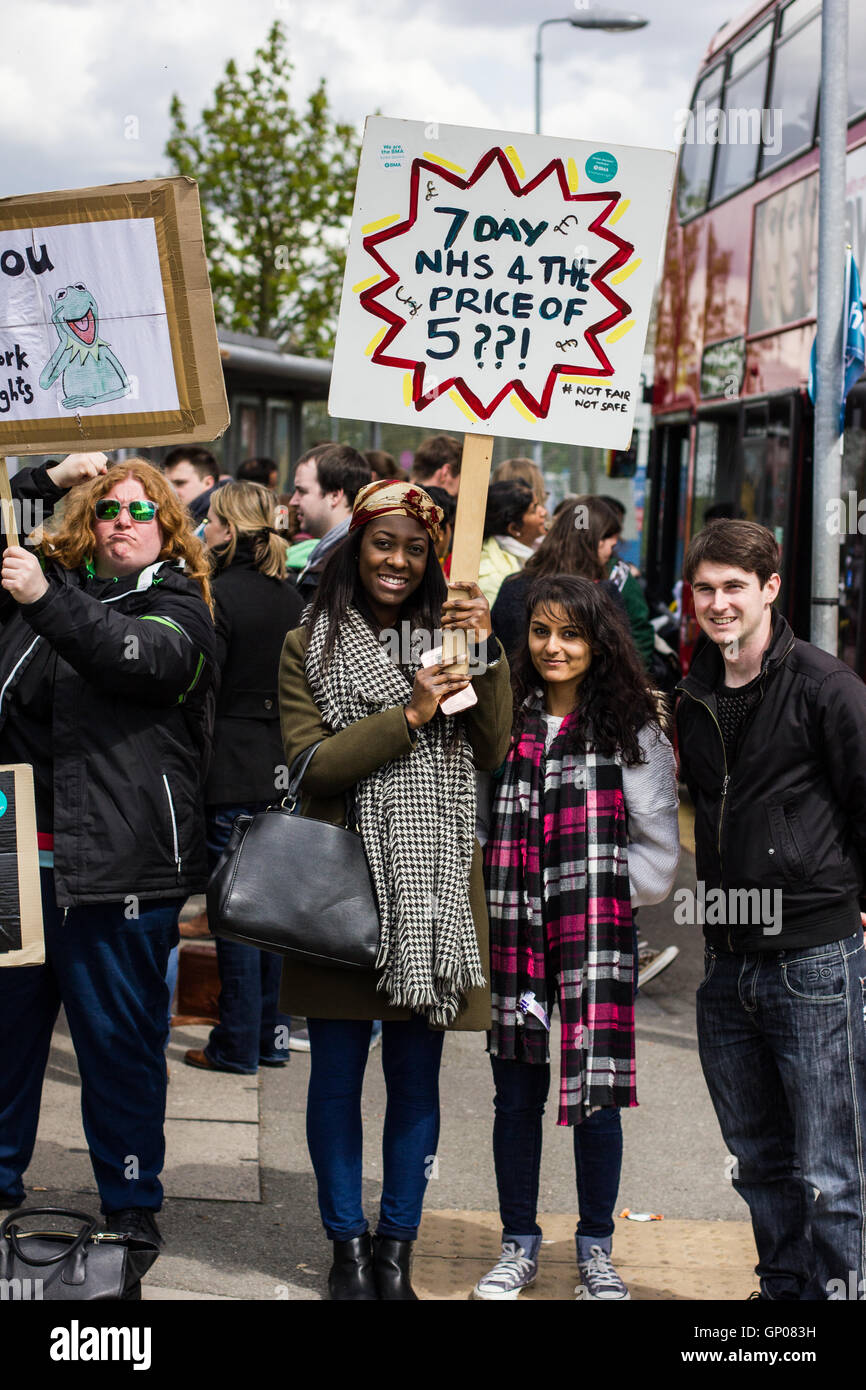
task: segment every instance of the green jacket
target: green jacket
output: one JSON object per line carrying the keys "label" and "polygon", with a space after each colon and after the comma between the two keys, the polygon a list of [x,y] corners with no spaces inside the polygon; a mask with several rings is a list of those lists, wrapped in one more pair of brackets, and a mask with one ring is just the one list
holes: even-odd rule
{"label": "green jacket", "polygon": [[[308,635],[305,627],[288,632],[282,651],[279,678],[280,719],[287,763],[290,767],[299,754],[319,740],[326,740],[313,756],[304,778],[301,810],[304,815],[333,824],[345,824],[344,792],[389,760],[412,753],[413,747],[401,704],[366,717],[334,734],[324,725],[304,674],[304,658]],[[315,1018],[408,1020],[411,1012],[390,1006],[385,995],[375,989],[375,976],[284,961],[280,1005],[284,1013]],[[492,771],[503,762],[509,745],[512,717],[512,705],[508,665],[504,653],[499,663],[473,681],[479,702],[462,716],[478,771]],[[481,848],[476,842],[471,870],[470,899],[487,986],[469,992],[466,1007],[451,1026],[461,1030],[484,1030],[490,1027],[489,930],[484,890]]]}
{"label": "green jacket", "polygon": [[623,561],[613,558],[608,565],[608,576],[618,589],[625,605],[634,643],[646,669],[649,670],[654,650],[655,634],[650,618],[649,608],[640,585]]}

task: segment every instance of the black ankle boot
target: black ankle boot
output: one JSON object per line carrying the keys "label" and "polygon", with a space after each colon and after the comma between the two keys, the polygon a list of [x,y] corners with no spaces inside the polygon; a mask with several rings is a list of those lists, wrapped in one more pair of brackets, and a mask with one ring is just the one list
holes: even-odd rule
{"label": "black ankle boot", "polygon": [[371,1237],[368,1232],[361,1236],[350,1240],[333,1242],[334,1259],[328,1280],[329,1296],[332,1301],[377,1301],[379,1297],[373,1272]]}
{"label": "black ankle boot", "polygon": [[419,1301],[410,1283],[410,1263],[413,1241],[399,1240],[377,1235],[373,1243],[373,1268],[379,1300],[400,1301]]}

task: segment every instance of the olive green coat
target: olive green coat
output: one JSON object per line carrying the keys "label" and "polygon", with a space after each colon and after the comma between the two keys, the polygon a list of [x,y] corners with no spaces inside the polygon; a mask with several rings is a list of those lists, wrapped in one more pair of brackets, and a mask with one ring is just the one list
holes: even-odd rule
{"label": "olive green coat", "polygon": [[[323,723],[303,671],[308,630],[300,628],[287,633],[282,652],[279,677],[280,718],[287,765],[318,740],[326,740],[313,757],[303,780],[302,814],[334,824],[345,824],[344,792],[389,760],[412,753],[413,746],[401,704],[366,717],[334,734]],[[374,973],[339,970],[285,960],[283,967],[280,1008],[288,1014],[317,1018],[405,1020],[410,1011],[391,1006],[383,993],[376,991]],[[512,706],[508,666],[504,654],[498,663],[473,681],[479,702],[462,716],[478,770],[492,771],[504,761],[510,740]],[[470,900],[487,986],[469,991],[466,1006],[451,1026],[463,1030],[484,1030],[490,1027],[489,930],[484,890],[481,849],[476,841],[471,869]]]}

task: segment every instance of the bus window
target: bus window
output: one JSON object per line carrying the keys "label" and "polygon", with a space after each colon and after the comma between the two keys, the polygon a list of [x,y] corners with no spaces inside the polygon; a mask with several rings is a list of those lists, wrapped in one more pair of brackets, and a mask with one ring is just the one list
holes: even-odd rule
{"label": "bus window", "polygon": [[790,33],[790,37],[783,37],[777,45],[769,106],[770,114],[764,132],[764,144],[761,169],[764,173],[781,161],[813,145],[820,73],[821,27],[820,12],[798,29],[791,33],[791,25],[785,23],[787,16],[797,8],[796,2],[783,13],[782,34]]}
{"label": "bus window", "polygon": [[716,417],[699,417],[697,429],[693,497],[690,531],[690,538],[703,528],[707,508],[722,502],[734,504],[734,492],[739,411],[735,406]]}
{"label": "bus window", "polygon": [[678,210],[680,219],[684,220],[704,210],[707,202],[715,146],[707,141],[706,112],[718,109],[724,68],[720,65],[704,77],[696,90],[695,97],[682,137],[682,148],[678,177]]}
{"label": "bus window", "polygon": [[730,74],[724,93],[724,130],[719,129],[719,141],[712,192],[712,200],[716,202],[750,183],[755,179],[761,137],[762,115],[765,105],[766,84],[773,24],[769,22],[732,55]]}
{"label": "bus window", "polygon": [[791,439],[791,400],[786,397],[781,400],[765,401],[746,407],[743,443],[743,472],[740,497],[740,504],[746,519],[768,527],[774,534],[778,544],[783,548],[788,506],[788,483],[792,462]]}
{"label": "bus window", "polygon": [[848,119],[866,110],[866,7],[861,0],[853,0],[849,7],[848,81]]}

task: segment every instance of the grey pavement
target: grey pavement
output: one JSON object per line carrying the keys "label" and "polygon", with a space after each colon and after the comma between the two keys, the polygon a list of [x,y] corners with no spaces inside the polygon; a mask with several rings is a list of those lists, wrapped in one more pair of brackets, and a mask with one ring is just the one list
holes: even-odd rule
{"label": "grey pavement", "polygon": [[[183,1065],[184,1050],[201,1046],[209,1031],[202,1027],[174,1028],[168,1055],[171,1071],[167,1117],[166,1201],[160,1219],[167,1246],[147,1280],[146,1298],[317,1300],[324,1296],[330,1249],[319,1224],[315,1188],[305,1142],[304,1109],[310,1057],[294,1053],[287,1068],[262,1070],[257,1078],[205,1073]],[[671,898],[664,905],[640,911],[641,935],[657,946],[676,944],[681,952],[675,963],[642,990],[637,1006],[639,1107],[624,1113],[625,1157],[618,1209],[663,1215],[663,1222],[618,1221],[617,1241],[646,1297],[742,1297],[753,1286],[751,1237],[745,1206],[730,1187],[723,1145],[700,1072],[694,1022],[694,990],[702,975],[703,952],[700,928],[674,925]],[[498,1240],[491,1144],[492,1083],[482,1035],[453,1033],[446,1037],[441,1081],[442,1133],[417,1252],[427,1297],[464,1298]],[[98,1201],[81,1128],[75,1059],[62,1018],[56,1031],[44,1091],[39,1137],[27,1180],[30,1204],[65,1204],[97,1210]],[[568,1297],[575,1198],[571,1141],[556,1121],[555,1103],[546,1117],[540,1207],[548,1215],[551,1280],[535,1297]],[[380,1050],[372,1051],[365,1081],[365,1204],[372,1224],[377,1214],[385,1095]],[[679,1264],[700,1262],[715,1246],[715,1275],[729,1282],[691,1294],[689,1281],[676,1284]],[[677,886],[694,883],[694,859],[684,851]]]}

